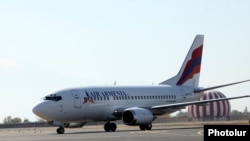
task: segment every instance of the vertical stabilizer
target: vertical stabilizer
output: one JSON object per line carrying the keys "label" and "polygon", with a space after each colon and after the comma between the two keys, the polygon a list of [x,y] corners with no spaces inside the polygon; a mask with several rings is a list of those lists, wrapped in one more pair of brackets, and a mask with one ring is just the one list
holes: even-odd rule
{"label": "vertical stabilizer", "polygon": [[198,86],[199,84],[199,78],[201,66],[202,54],[204,38],[204,35],[196,35],[196,36],[190,49],[179,71],[177,75],[171,78],[160,83],[160,84],[167,85],[176,85],[193,86]]}

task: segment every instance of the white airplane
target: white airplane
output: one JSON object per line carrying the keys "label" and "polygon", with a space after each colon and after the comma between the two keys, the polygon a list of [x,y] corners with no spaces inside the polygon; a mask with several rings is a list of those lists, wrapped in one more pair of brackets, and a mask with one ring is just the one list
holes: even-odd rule
{"label": "white airplane", "polygon": [[197,35],[194,40],[188,53],[177,75],[156,85],[142,86],[108,86],[90,87],[72,88],[60,90],[44,97],[43,101],[33,108],[33,113],[55,126],[58,126],[57,133],[62,135],[65,131],[65,128],[83,127],[87,122],[100,121],[106,122],[104,125],[105,132],[116,131],[117,125],[112,121],[122,120],[125,125],[138,125],[141,130],[151,130],[153,121],[160,115],[172,113],[184,108],[185,106],[194,104],[201,105],[209,102],[242,98],[250,97],[250,95],[226,98],[206,100],[200,101],[199,99],[203,96],[203,92],[209,90],[232,85],[250,81],[248,80],[212,87],[206,88],[199,87],[199,78],[201,65],[203,45],[204,35]]}

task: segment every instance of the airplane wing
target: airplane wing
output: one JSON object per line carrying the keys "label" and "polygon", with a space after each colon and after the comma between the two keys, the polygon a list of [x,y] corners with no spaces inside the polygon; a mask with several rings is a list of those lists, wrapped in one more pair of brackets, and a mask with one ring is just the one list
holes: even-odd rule
{"label": "airplane wing", "polygon": [[[162,109],[173,108],[182,107],[190,105],[194,105],[195,104],[200,105],[211,102],[226,100],[236,99],[250,97],[250,95],[247,95],[243,96],[234,97],[226,98],[211,99],[207,100],[200,100],[188,102],[177,103],[175,104],[159,105],[151,107],[153,109],[160,109],[158,110]],[[216,86],[207,88],[202,88],[194,89],[194,93],[198,93],[210,90],[219,88],[228,86],[237,84],[246,82],[250,81],[250,79],[242,81],[221,85]]]}
{"label": "airplane wing", "polygon": [[186,102],[173,104],[159,105],[151,107],[153,109],[158,109],[158,110],[170,108],[174,108],[186,106],[190,105],[194,105],[195,104],[200,105],[211,102],[220,101],[227,100],[236,99],[250,97],[250,95],[247,95],[243,96],[233,97],[227,98],[223,98],[213,99],[197,101]]}
{"label": "airplane wing", "polygon": [[246,82],[250,81],[250,79],[242,81],[241,81],[227,84],[215,86],[214,87],[204,88],[195,89],[194,92],[195,93],[197,93],[210,90],[219,88],[228,86],[237,84]]}

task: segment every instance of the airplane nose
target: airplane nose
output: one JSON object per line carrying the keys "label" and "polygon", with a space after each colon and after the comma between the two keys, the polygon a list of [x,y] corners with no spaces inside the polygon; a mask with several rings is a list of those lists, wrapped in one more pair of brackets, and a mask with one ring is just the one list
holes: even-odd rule
{"label": "airplane nose", "polygon": [[33,113],[39,116],[40,115],[40,111],[38,106],[39,105],[35,106],[32,110]]}
{"label": "airplane nose", "polygon": [[40,117],[43,115],[43,110],[41,109],[43,109],[40,105],[42,104],[39,104],[35,106],[32,110],[33,113]]}
{"label": "airplane nose", "polygon": [[51,116],[52,116],[49,109],[47,104],[45,103],[41,103],[37,105],[32,109],[32,111],[33,113],[43,119],[47,120],[51,120]]}

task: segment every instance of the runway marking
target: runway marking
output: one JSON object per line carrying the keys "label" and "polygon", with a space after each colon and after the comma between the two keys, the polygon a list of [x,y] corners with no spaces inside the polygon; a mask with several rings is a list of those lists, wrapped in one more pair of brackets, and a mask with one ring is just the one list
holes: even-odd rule
{"label": "runway marking", "polygon": [[203,135],[203,130],[201,130],[196,133],[199,135]]}
{"label": "runway marking", "polygon": [[133,134],[136,133],[136,134],[140,133],[138,134],[149,133],[165,133],[169,131],[143,131],[133,132],[133,131],[129,133]]}
{"label": "runway marking", "polygon": [[141,131],[135,132],[133,131],[129,133],[134,134],[142,134],[147,133],[156,134],[167,135],[165,134],[180,136],[202,136],[203,135],[203,131],[201,130],[195,133],[189,133],[191,134],[186,133],[188,134],[182,133],[176,133],[170,132],[166,130],[162,130],[164,131]]}
{"label": "runway marking", "polygon": [[[119,138],[119,136],[104,136],[106,137],[102,136],[94,137],[86,136],[88,137],[81,136],[75,137],[69,136],[65,136],[66,134],[64,135],[60,136],[62,135],[55,137],[57,138],[52,138],[52,136],[48,136],[43,139],[46,140],[61,140],[70,139],[68,140],[77,139],[93,139],[108,138]],[[33,138],[28,137],[21,137],[19,136],[17,140],[22,141],[33,141],[37,140],[39,141],[42,139],[40,138],[34,138],[32,137],[36,137],[34,136],[31,137]],[[6,139],[4,140],[14,140],[12,139],[4,138]]]}

